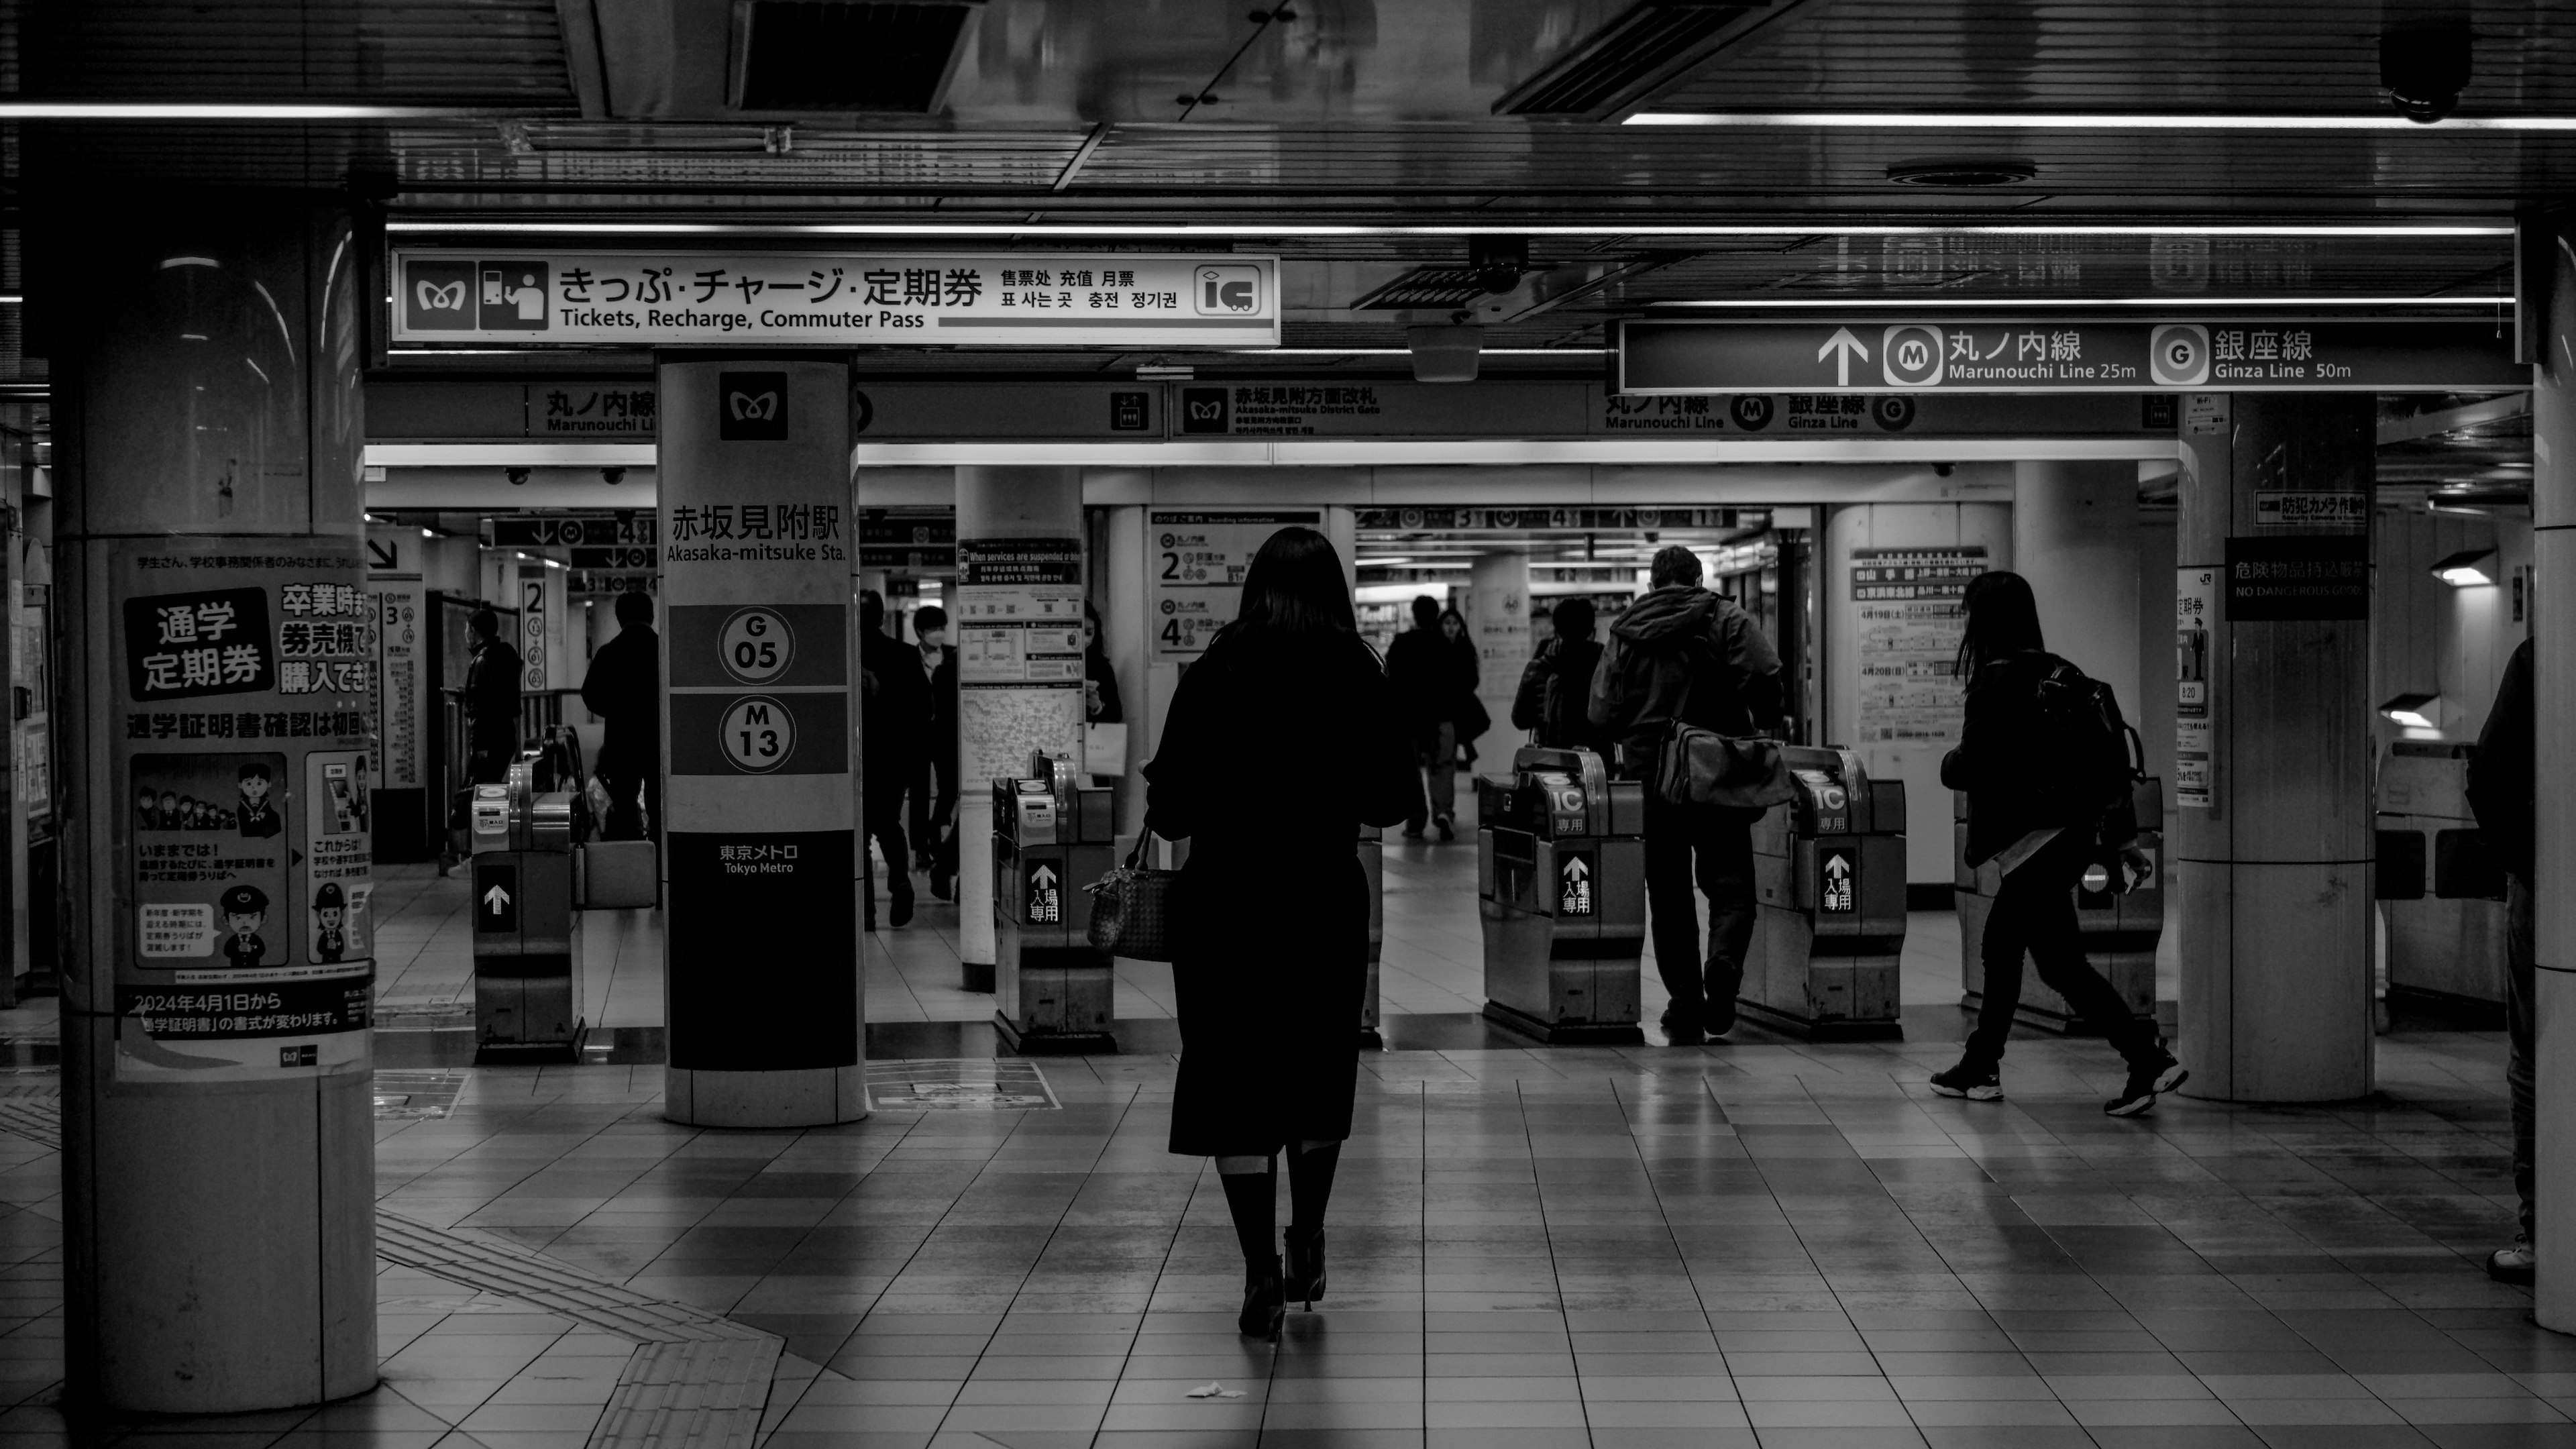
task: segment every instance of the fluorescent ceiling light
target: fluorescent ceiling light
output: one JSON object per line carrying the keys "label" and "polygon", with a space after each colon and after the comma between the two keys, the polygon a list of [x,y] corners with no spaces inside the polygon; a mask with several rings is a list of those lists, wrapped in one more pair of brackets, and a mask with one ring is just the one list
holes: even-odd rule
{"label": "fluorescent ceiling light", "polygon": [[1658,301],[1647,304],[1656,310],[1844,310],[1862,308],[1909,310],[1932,309],[2075,309],[2087,307],[2140,308],[2198,312],[2222,309],[2257,309],[2329,306],[2398,307],[2504,307],[2518,301],[2511,295],[2459,296],[2317,296],[2214,298],[2200,296],[1989,298],[1845,297],[1817,295],[1805,297]]}
{"label": "fluorescent ceiling light", "polygon": [[[1211,349],[1223,353],[1266,356],[1411,356],[1410,348],[1248,348]],[[1612,349],[1596,348],[1487,348],[1481,350],[1481,356],[1605,356],[1611,354]]]}
{"label": "fluorescent ceiling light", "polygon": [[2440,696],[2429,693],[2403,693],[2392,698],[2380,706],[2378,712],[2393,722],[2410,729],[2438,730],[2441,710]]}
{"label": "fluorescent ceiling light", "polygon": [[454,107],[331,103],[112,102],[0,100],[0,120],[396,120],[463,119],[482,114]]}
{"label": "fluorescent ceiling light", "polygon": [[1714,224],[1645,222],[1421,224],[1278,221],[1250,223],[801,222],[797,223],[453,219],[388,219],[388,234],[446,236],[684,237],[1019,238],[1187,238],[1552,236],[1565,237],[1800,238],[1822,236],[2028,236],[2329,238],[2510,237],[2516,233],[2511,222],[2251,223],[2085,223],[1986,225],[1858,224],[1823,221],[1801,224]]}
{"label": "fluorescent ceiling light", "polygon": [[2488,566],[2497,551],[2491,548],[2466,550],[2445,557],[2432,566],[2431,573],[2439,580],[2455,588],[2493,586],[2495,580]]}
{"label": "fluorescent ceiling light", "polygon": [[2344,132],[2576,132],[2576,116],[2524,115],[2453,117],[2429,124],[2411,121],[2392,112],[2337,115],[2267,115],[2188,113],[1988,112],[1938,113],[1826,112],[1642,112],[1626,117],[1623,124],[1635,126],[1812,129]]}

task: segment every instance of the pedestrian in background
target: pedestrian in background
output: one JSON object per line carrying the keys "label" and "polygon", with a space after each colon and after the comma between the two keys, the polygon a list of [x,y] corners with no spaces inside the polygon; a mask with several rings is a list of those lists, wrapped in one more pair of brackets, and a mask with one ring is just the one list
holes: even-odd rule
{"label": "pedestrian in background", "polygon": [[[866,590],[861,599],[862,736],[862,789],[865,829],[886,862],[890,926],[901,929],[912,918],[915,902],[903,817],[903,793],[918,773],[929,725],[930,692],[918,652],[885,633],[885,605],[875,590]],[[876,925],[874,889],[868,891],[863,924],[872,931]]]}
{"label": "pedestrian in background", "polygon": [[[1361,640],[1340,561],[1330,542],[1312,528],[1288,527],[1271,536],[1248,569],[1239,613],[1181,678],[1153,761],[1146,766],[1149,832],[1192,842],[1175,903],[1173,975],[1182,1040],[1169,1143],[1174,1154],[1214,1157],[1248,1271],[1239,1329],[1248,1335],[1276,1336],[1287,1299],[1318,1300],[1325,1290],[1323,1218],[1343,1140],[1351,1133],[1367,955],[1368,884],[1355,852],[1359,828],[1419,817],[1420,786],[1391,685],[1374,652]],[[1241,793],[1245,760],[1300,760],[1301,783],[1246,811]],[[1276,1228],[1276,1157],[1288,1151],[1292,1213],[1282,1265]],[[1245,925],[1254,902],[1280,903],[1254,930]]]}
{"label": "pedestrian in background", "polygon": [[467,622],[474,641],[465,679],[463,704],[468,726],[468,781],[473,784],[502,784],[523,738],[521,719],[521,686],[524,661],[514,646],[500,636],[498,615],[486,606],[473,611]]}
{"label": "pedestrian in background", "polygon": [[1101,627],[1096,609],[1086,599],[1083,616],[1086,722],[1092,724],[1120,723],[1124,721],[1123,706],[1115,673],[1100,637]]}
{"label": "pedestrian in background", "polygon": [[621,632],[594,652],[580,692],[585,706],[604,721],[604,735],[594,772],[610,803],[601,833],[609,840],[660,839],[662,835],[660,733],[661,700],[658,635],[652,625],[654,610],[650,596],[639,589],[619,593],[613,607]]}
{"label": "pedestrian in background", "polygon": [[[1751,830],[1761,809],[1666,802],[1653,786],[1660,746],[1676,721],[1732,737],[1777,736],[1782,725],[1780,663],[1773,644],[1754,620],[1732,601],[1703,587],[1701,560],[1685,546],[1666,545],[1653,556],[1649,589],[1617,619],[1593,677],[1586,716],[1620,748],[1622,776],[1645,781],[1644,848],[1651,935],[1669,1003],[1661,1022],[1671,1045],[1691,1045],[1732,1030],[1757,908]],[[1708,954],[1702,963],[1694,882],[1709,902]]]}
{"label": "pedestrian in background", "polygon": [[1613,742],[1607,730],[1592,725],[1588,714],[1591,683],[1604,649],[1594,637],[1596,613],[1589,599],[1571,598],[1561,601],[1550,616],[1551,634],[1525,669],[1512,706],[1512,723],[1531,732],[1532,742],[1545,747],[1588,749],[1602,756],[1606,768],[1612,761]]}
{"label": "pedestrian in background", "polygon": [[2536,952],[2533,884],[2536,879],[2536,770],[2532,640],[2527,637],[2511,656],[2467,771],[2466,794],[2488,847],[2507,875],[2506,965],[2508,1046],[2507,1078],[2514,1134],[2512,1174],[2519,1201],[2519,1231],[2514,1244],[2491,1252],[2486,1262],[2487,1274],[2500,1281],[2528,1286],[2536,1277],[2536,1240],[2534,1236],[2535,1130]]}
{"label": "pedestrian in background", "polygon": [[1452,652],[1449,716],[1453,720],[1456,749],[1455,769],[1469,769],[1478,759],[1477,741],[1491,728],[1492,721],[1479,696],[1481,673],[1477,647],[1464,617],[1454,608],[1447,608],[1439,615],[1439,627]]}
{"label": "pedestrian in background", "polygon": [[940,605],[925,605],[913,613],[913,625],[929,697],[925,749],[909,790],[911,837],[917,867],[928,872],[930,890],[937,899],[951,900],[957,867],[956,812],[960,794],[957,724],[958,672],[956,653],[947,643],[948,615]]}
{"label": "pedestrian in background", "polygon": [[[1428,776],[1427,800],[1406,819],[1404,833],[1407,839],[1423,839],[1426,818],[1437,826],[1443,840],[1454,840],[1455,784],[1458,744],[1459,669],[1457,648],[1440,630],[1441,606],[1437,600],[1427,595],[1415,597],[1410,607],[1415,626],[1394,638],[1386,655],[1385,670],[1395,715],[1410,739],[1418,768]],[[1473,697],[1472,677],[1463,693]]]}
{"label": "pedestrian in background", "polygon": [[1982,1005],[1960,1063],[1929,1078],[1936,1094],[1982,1101],[2002,1099],[1998,1068],[2019,1006],[2025,952],[2035,964],[2041,980],[2106,1037],[2128,1064],[2127,1082],[2103,1107],[2110,1115],[2138,1115],[2184,1081],[2188,1073],[2165,1049],[2152,1023],[2137,1017],[2082,952],[2073,893],[2085,870],[2107,849],[2120,854],[2123,869],[2141,878],[2152,866],[2136,848],[2136,821],[2125,797],[2108,805],[2080,787],[2087,742],[2073,736],[2090,722],[2049,706],[2041,691],[2091,685],[2064,660],[2046,652],[2035,597],[2026,580],[2014,573],[1992,570],[1971,581],[1962,599],[1967,621],[1953,672],[1967,682],[1962,740],[1942,761],[1941,784],[1968,795],[1966,860],[1972,867],[1996,859],[2002,873],[1982,938]]}

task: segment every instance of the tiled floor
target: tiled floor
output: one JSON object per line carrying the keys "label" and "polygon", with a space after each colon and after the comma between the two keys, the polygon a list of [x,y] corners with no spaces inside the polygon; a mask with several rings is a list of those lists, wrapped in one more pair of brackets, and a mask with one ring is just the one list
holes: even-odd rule
{"label": "tiled floor", "polygon": [[[1158,1449],[1722,1446],[1726,1449],[2332,1449],[2576,1447],[2576,1343],[2530,1326],[2527,1295],[2487,1283],[2476,1260],[2510,1230],[2500,1043],[2492,1034],[2415,1032],[2382,1039],[2379,1097],[2345,1107],[2267,1110],[2171,1099],[2149,1119],[2102,1118],[2116,1063],[2097,1042],[2017,1042],[2000,1105],[1936,1099],[1921,1084],[1950,1043],[1397,1051],[1369,1057],[1331,1217],[1331,1293],[1274,1347],[1232,1333],[1241,1266],[1212,1170],[1165,1151],[1173,1062],[1155,1054],[1047,1060],[1060,1111],[911,1110],[828,1131],[712,1133],[662,1122],[653,1065],[476,1069],[453,1115],[379,1122],[381,1200],[406,1218],[514,1243],[638,1292],[720,1314],[785,1341],[760,1449]],[[382,1286],[387,1384],[362,1405],[312,1414],[93,1426],[81,1438],[202,1439],[212,1449],[569,1449],[591,1441],[634,1344],[504,1296],[389,1267]],[[10,1398],[0,1449],[73,1438],[46,1400],[59,1370],[55,1157],[42,1144],[0,1134],[0,1378]],[[1420,846],[1390,862],[1388,1008],[1449,1013],[1474,1005],[1474,921],[1444,885],[1465,851]],[[387,1002],[461,1001],[452,884],[386,889]],[[989,1013],[989,997],[953,1009],[953,912],[905,931],[869,991],[880,1021],[901,987],[919,1012]],[[592,927],[603,1011],[641,1012],[651,917]],[[1159,1003],[1150,978],[1122,997],[1122,1015],[1148,1016]],[[1956,972],[1939,957],[1938,916],[1915,918],[1933,972]],[[1955,999],[1955,974],[1907,988],[1909,999]]]}

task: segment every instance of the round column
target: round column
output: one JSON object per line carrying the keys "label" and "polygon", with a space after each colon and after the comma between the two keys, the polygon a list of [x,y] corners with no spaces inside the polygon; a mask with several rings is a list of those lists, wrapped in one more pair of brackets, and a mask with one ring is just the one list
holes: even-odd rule
{"label": "round column", "polygon": [[[2568,348],[2576,343],[2576,260],[2567,251],[2576,230],[2562,226],[2548,253],[2547,310],[2532,398],[2535,431],[2533,504],[2537,587],[2533,619],[2537,875],[2539,882],[2565,882],[2576,867],[2576,374]],[[2543,1327],[2576,1333],[2576,1168],[2576,895],[2562,889],[2535,889],[2535,1241],[2538,1247],[2535,1317]]]}
{"label": "round column", "polygon": [[[2362,1096],[2373,1086],[2371,710],[2367,621],[2370,495],[2374,473],[2375,410],[2370,394],[2204,394],[2185,397],[2177,575],[2178,692],[2172,891],[2181,965],[2177,1050],[2192,1071],[2187,1094],[2235,1101],[2334,1101]],[[2276,525],[2258,516],[2258,492],[2358,495],[2345,526]]]}
{"label": "round column", "polygon": [[1067,623],[1063,611],[1070,600],[1076,628],[1083,585],[1081,471],[1072,467],[967,467],[957,468],[958,595],[951,626],[960,652],[959,741],[959,924],[963,982],[966,990],[993,991],[996,955],[991,851],[993,778],[1026,774],[1033,749],[1081,757],[1084,697],[1079,653],[1067,665],[1052,645],[1032,651],[1032,634]]}
{"label": "round column", "polygon": [[377,1382],[368,845],[364,794],[372,760],[372,613],[363,590],[358,242],[337,206],[280,195],[156,194],[149,207],[103,215],[84,202],[45,244],[38,305],[54,371],[62,727],[57,734],[63,807],[62,1076],[67,1393],[73,1403],[117,1410],[199,1414],[293,1407],[362,1392]]}

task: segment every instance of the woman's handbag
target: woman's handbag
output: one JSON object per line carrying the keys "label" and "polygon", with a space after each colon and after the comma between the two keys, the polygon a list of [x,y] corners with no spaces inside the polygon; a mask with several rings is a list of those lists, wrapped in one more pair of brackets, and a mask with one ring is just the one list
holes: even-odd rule
{"label": "woman's handbag", "polygon": [[1150,831],[1143,833],[1124,863],[1084,889],[1094,897],[1087,937],[1094,948],[1125,958],[1164,962],[1174,961],[1175,896],[1182,876],[1180,871],[1145,867],[1141,864],[1153,836]]}

